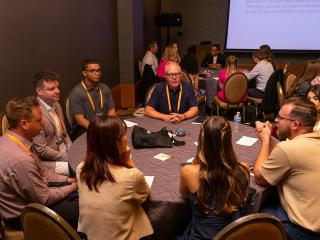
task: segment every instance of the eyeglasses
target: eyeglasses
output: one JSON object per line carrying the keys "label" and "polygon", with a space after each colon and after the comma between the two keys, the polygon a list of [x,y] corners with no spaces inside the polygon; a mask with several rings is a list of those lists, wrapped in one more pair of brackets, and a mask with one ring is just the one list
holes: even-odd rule
{"label": "eyeglasses", "polygon": [[101,69],[86,69],[85,71],[92,73],[101,73]]}
{"label": "eyeglasses", "polygon": [[170,74],[166,74],[166,76],[170,79],[176,79],[174,78],[179,77],[183,74],[179,73],[172,73]]}
{"label": "eyeglasses", "polygon": [[299,121],[296,119],[294,119],[283,117],[278,114],[276,118],[280,120],[284,120],[295,121]]}

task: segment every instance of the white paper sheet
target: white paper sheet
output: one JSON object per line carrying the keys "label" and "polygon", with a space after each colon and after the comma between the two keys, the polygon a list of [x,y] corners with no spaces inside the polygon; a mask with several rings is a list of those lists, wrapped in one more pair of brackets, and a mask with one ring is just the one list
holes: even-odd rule
{"label": "white paper sheet", "polygon": [[242,136],[236,143],[240,145],[247,146],[251,146],[259,139],[250,137],[244,136]]}
{"label": "white paper sheet", "polygon": [[198,142],[194,142],[195,145],[198,146]]}
{"label": "white paper sheet", "polygon": [[146,181],[150,188],[151,188],[154,178],[154,176],[144,176]]}
{"label": "white paper sheet", "polygon": [[168,155],[163,153],[160,153],[156,155],[152,158],[154,158],[162,161],[164,161],[170,158],[171,156]]}
{"label": "white paper sheet", "polygon": [[126,123],[127,127],[130,127],[128,128],[135,126],[133,125],[137,125],[139,124],[126,120],[123,121]]}
{"label": "white paper sheet", "polygon": [[194,158],[194,157],[191,158],[186,161],[188,163],[192,163],[192,162]]}

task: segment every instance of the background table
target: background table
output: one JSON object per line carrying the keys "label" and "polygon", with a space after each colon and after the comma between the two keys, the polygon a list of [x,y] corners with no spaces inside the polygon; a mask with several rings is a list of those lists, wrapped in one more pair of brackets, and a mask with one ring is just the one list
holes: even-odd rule
{"label": "background table", "polygon": [[[190,205],[180,196],[179,189],[179,176],[181,164],[187,160],[195,156],[197,147],[194,143],[198,141],[200,125],[191,124],[191,120],[185,121],[179,124],[169,124],[162,121],[153,119],[147,117],[135,118],[129,120],[150,131],[159,131],[163,126],[173,131],[178,127],[186,129],[188,135],[177,139],[186,141],[186,146],[168,148],[142,149],[132,149],[132,157],[138,168],[143,172],[145,176],[155,176],[150,197],[143,206],[154,228],[155,234],[158,239],[170,239],[184,229],[190,218]],[[233,144],[238,160],[249,163],[252,166],[260,146],[259,140],[251,147],[242,146],[234,143],[243,135],[251,137],[255,137],[254,129],[245,125],[239,125],[239,132],[233,132]],[[83,161],[86,153],[86,133],[77,139],[72,145],[68,155],[71,168],[75,170],[78,164]],[[252,178],[250,186],[256,189],[254,212],[259,209],[265,188],[255,184]],[[159,153],[164,153],[172,156],[168,160],[162,161],[152,158]],[[132,128],[128,128],[128,138],[129,144],[131,147],[131,137]]]}
{"label": "background table", "polygon": [[206,71],[210,71],[210,75],[205,77],[200,77],[199,80],[199,84],[200,88],[205,88],[206,90],[206,104],[211,110],[213,107],[212,105],[213,101],[213,97],[216,96],[219,88],[218,86],[218,82],[217,78],[219,74],[220,70],[221,69],[214,69],[202,67],[200,69],[200,74],[205,74]]}

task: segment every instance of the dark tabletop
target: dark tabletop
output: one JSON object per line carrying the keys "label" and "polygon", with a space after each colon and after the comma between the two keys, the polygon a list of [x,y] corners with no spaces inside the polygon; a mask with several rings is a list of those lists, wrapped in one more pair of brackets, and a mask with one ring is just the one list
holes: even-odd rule
{"label": "dark tabletop", "polygon": [[[190,213],[190,208],[187,202],[180,196],[179,189],[179,176],[181,164],[187,160],[195,156],[197,147],[194,143],[198,141],[198,136],[201,125],[192,124],[190,119],[179,124],[169,124],[162,121],[153,119],[146,117],[140,118],[133,118],[129,120],[150,131],[157,131],[164,127],[166,127],[174,132],[177,127],[185,128],[188,134],[184,137],[177,137],[178,140],[182,140],[186,142],[185,146],[169,148],[141,149],[132,149],[132,157],[137,167],[143,172],[145,176],[155,176],[150,197],[143,206],[152,224],[155,231],[155,235],[160,239],[169,239],[180,231],[189,219]],[[260,144],[258,140],[252,147],[238,145],[236,142],[243,136],[256,137],[254,128],[244,125],[240,125],[238,132],[233,131],[233,146],[239,161],[247,162],[251,167],[259,150]],[[70,166],[74,170],[81,161],[83,161],[86,153],[86,133],[74,141],[68,154]],[[251,181],[250,186],[256,189],[254,211],[258,211],[265,188],[256,185],[251,176]],[[158,160],[152,157],[160,153],[164,153],[172,157],[165,161]],[[128,128],[128,140],[131,147],[131,136],[132,128]],[[233,121],[231,125],[233,128]]]}

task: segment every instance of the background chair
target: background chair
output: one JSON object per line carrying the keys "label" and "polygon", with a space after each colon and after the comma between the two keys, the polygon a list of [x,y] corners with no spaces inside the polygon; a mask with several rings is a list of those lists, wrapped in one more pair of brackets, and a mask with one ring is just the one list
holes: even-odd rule
{"label": "background chair", "polygon": [[284,92],[282,87],[280,83],[278,81],[277,83],[277,91],[278,101],[279,109],[283,106],[285,99]]}
{"label": "background chair", "polygon": [[247,92],[247,87],[248,81],[246,76],[242,73],[235,73],[231,75],[230,75],[226,81],[226,82],[223,89],[226,102],[221,101],[217,96],[214,96],[213,100],[215,104],[217,112],[217,115],[221,114],[220,113],[220,109],[242,109],[243,111],[243,118],[245,118],[245,113],[244,104],[242,101]]}
{"label": "background chair", "polygon": [[286,240],[286,234],[283,225],[279,219],[270,214],[262,213],[250,214],[252,215],[245,216],[231,223],[221,230],[212,240],[246,240],[250,239],[251,240]]}
{"label": "background chair", "polygon": [[67,97],[66,100],[65,107],[65,111],[68,123],[70,130],[72,127],[73,121],[73,117],[71,113],[70,112],[70,108],[69,97]]}
{"label": "background chair", "polygon": [[[146,106],[149,100],[150,99],[155,88],[158,84],[159,83],[154,83],[148,90],[145,97],[144,105]],[[145,108],[146,107],[140,107],[142,108],[138,108],[133,114],[134,117],[142,117],[144,116]]]}
{"label": "background chair", "polygon": [[288,92],[288,91],[295,81],[296,77],[296,75],[291,73],[289,74],[288,74],[285,80],[285,96],[287,96]]}
{"label": "background chair", "polygon": [[58,240],[79,240],[81,239],[79,235],[63,218],[47,207],[37,203],[31,203],[26,207],[22,210],[21,217],[21,222],[24,234],[27,240]]}
{"label": "background chair", "polygon": [[8,119],[7,118],[5,114],[3,113],[2,113],[0,118],[1,130],[0,128],[1,132],[1,135],[3,135],[9,127]]}
{"label": "background chair", "polygon": [[187,82],[185,83],[190,83],[191,85],[192,81],[190,77],[187,72],[186,73],[183,69],[181,72],[182,76],[182,81]]}
{"label": "background chair", "polygon": [[20,231],[12,229],[7,225],[0,219],[0,239],[7,240],[22,240],[26,239],[24,237],[23,231]]}

